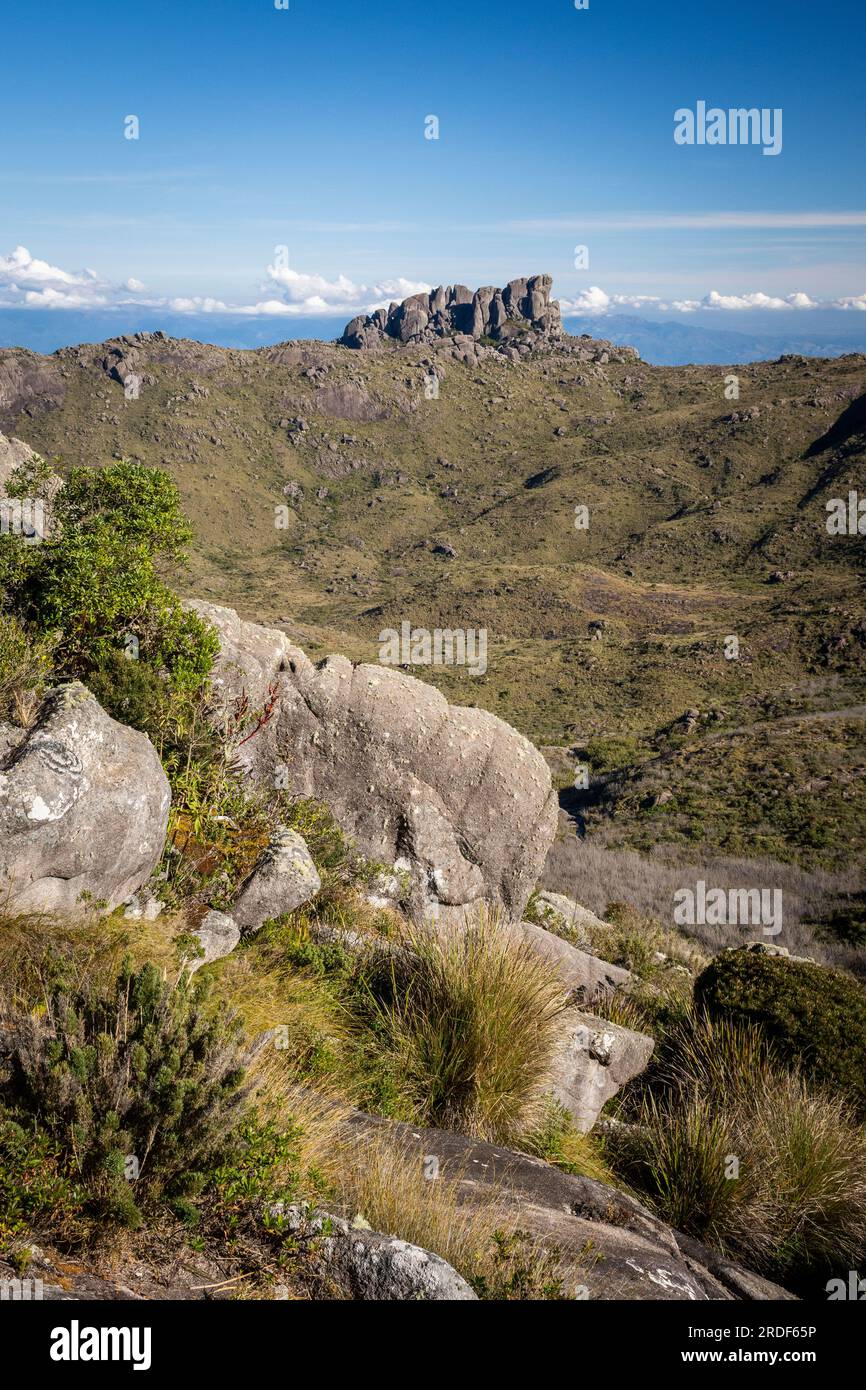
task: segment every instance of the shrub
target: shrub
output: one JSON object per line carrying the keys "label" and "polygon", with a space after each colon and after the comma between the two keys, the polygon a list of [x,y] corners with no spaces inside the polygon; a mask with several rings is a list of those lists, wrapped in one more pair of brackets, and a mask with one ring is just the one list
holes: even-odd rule
{"label": "shrub", "polygon": [[29,723],[51,671],[55,640],[26,626],[13,616],[0,613],[0,720],[10,718],[25,726]]}
{"label": "shrub", "polygon": [[712,1017],[757,1023],[781,1058],[800,1067],[809,1078],[832,1087],[851,1098],[862,1116],[866,1111],[866,988],[842,971],[807,962],[775,957],[752,951],[724,951],[712,961],[696,981],[695,999]]}
{"label": "shrub", "polygon": [[[60,675],[86,679],[108,664],[135,638],[137,658],[153,670],[164,674],[173,691],[198,689],[209,673],[218,646],[216,634],[197,615],[183,611],[179,599],[159,576],[158,567],[181,560],[192,534],[182,510],[176,485],[167,473],[123,460],[102,469],[73,469],[52,501],[50,533],[40,545],[29,545],[16,537],[5,537],[0,558],[0,573],[7,609],[45,633],[61,634],[56,659]],[[18,491],[29,484],[23,477],[15,484]]]}
{"label": "shrub", "polygon": [[632,1123],[614,1128],[608,1139],[607,1156],[622,1176],[642,1192],[663,1218],[681,1230],[718,1247],[765,1274],[804,1290],[831,1272],[858,1266],[866,1256],[866,1140],[853,1112],[839,1096],[808,1085],[800,1074],[784,1070],[768,1051],[757,1027],[694,1014],[665,1037],[660,1059],[625,1112]]}
{"label": "shrub", "polygon": [[0,1254],[13,1254],[16,1241],[26,1237],[34,1225],[50,1226],[55,1240],[63,1227],[74,1223],[82,1197],[68,1173],[61,1147],[46,1135],[26,1128],[12,1119],[0,1107]]}
{"label": "shrub", "polygon": [[382,998],[384,980],[381,966],[370,982],[370,994],[377,997],[374,1024],[379,1024],[379,1046],[389,1059],[418,1122],[459,1130],[479,1138],[503,1142],[514,1140],[539,1121],[556,1040],[558,1017],[566,1002],[557,978],[524,943],[512,940],[491,917],[445,934],[410,928],[391,962],[389,997]]}
{"label": "shrub", "polygon": [[2,1020],[5,1057],[0,1095],[9,1113],[58,1144],[75,1176],[87,1192],[90,1209],[100,1216],[133,1226],[139,1225],[145,1204],[197,1190],[205,1172],[231,1144],[230,1137],[244,1095],[239,1032],[230,1014],[204,1008],[205,987],[183,975],[177,984],[166,983],[154,965],[121,969],[110,991],[80,984],[67,989],[65,962],[53,961],[54,978],[47,985],[43,1011],[5,1007]]}

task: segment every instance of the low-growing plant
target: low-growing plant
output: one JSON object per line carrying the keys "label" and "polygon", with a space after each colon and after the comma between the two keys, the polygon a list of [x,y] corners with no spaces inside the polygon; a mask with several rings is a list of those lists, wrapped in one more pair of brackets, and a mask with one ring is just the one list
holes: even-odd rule
{"label": "low-growing plant", "polygon": [[0,1255],[15,1255],[16,1243],[27,1238],[33,1228],[50,1228],[54,1240],[77,1228],[83,1194],[72,1177],[61,1145],[43,1132],[14,1120],[0,1105]]}
{"label": "low-growing plant", "polygon": [[390,1057],[417,1122],[454,1128],[477,1137],[508,1142],[532,1127],[542,1110],[558,1029],[558,1018],[567,1003],[556,976],[524,943],[512,940],[492,915],[483,914],[478,920],[444,933],[408,927],[386,971],[379,960],[377,974],[369,982],[373,1021],[379,1032],[381,1049]]}
{"label": "low-growing plant", "polygon": [[68,986],[67,962],[59,956],[40,1009],[3,1008],[4,1053],[0,1097],[8,1113],[22,1125],[29,1125],[59,1147],[70,1170],[86,1192],[89,1209],[102,1218],[136,1227],[149,1203],[196,1191],[213,1165],[228,1147],[244,1096],[242,1054],[237,1023],[223,1010],[205,1008],[206,986],[183,973],[175,984],[167,983],[153,965],[121,969],[111,990]]}
{"label": "low-growing plant", "polygon": [[787,959],[747,950],[725,951],[713,960],[695,983],[695,999],[711,1016],[756,1024],[772,1043],[779,1056],[798,1067],[811,1079],[835,1088],[855,1105],[861,1115],[866,1116],[866,987],[845,972],[809,962]]}

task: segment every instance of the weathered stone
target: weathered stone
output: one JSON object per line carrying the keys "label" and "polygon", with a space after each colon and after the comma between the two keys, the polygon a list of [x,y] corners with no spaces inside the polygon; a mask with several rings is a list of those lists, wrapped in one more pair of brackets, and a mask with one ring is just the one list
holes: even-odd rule
{"label": "weathered stone", "polygon": [[300,1236],[314,1236],[308,1247],[310,1259],[328,1280],[336,1284],[339,1291],[356,1299],[368,1301],[475,1301],[477,1296],[466,1281],[439,1255],[394,1237],[372,1231],[364,1220],[349,1221],[322,1211],[309,1212],[299,1204],[284,1208],[278,1205],[274,1210],[281,1216],[287,1228]]}
{"label": "weathered stone", "polygon": [[230,954],[238,944],[241,935],[240,928],[231,916],[215,910],[209,910],[197,928],[195,934],[204,950],[205,955],[193,961],[190,968],[192,973],[203,965],[224,957]]}
{"label": "weathered stone", "polygon": [[277,766],[289,791],[324,802],[346,832],[368,858],[409,871],[413,912],[420,917],[461,917],[465,907],[484,902],[504,907],[509,917],[519,917],[539,874],[556,829],[557,803],[544,757],[521,735],[487,711],[450,706],[437,689],[387,666],[355,665],[342,656],[332,656],[316,666],[282,634],[242,622],[234,611],[199,602],[189,605],[216,627],[223,644],[214,679],[226,700],[246,689],[254,706],[260,706],[272,685],[279,693],[275,717],[242,751],[251,775],[273,786]]}
{"label": "weathered stone", "polygon": [[613,928],[589,910],[563,894],[544,889],[537,893],[539,914],[550,930],[565,933],[584,949],[590,948],[601,939],[612,936]]}
{"label": "weathered stone", "polygon": [[552,1071],[552,1094],[568,1110],[580,1132],[588,1132],[594,1125],[605,1103],[615,1095],[625,1083],[644,1070],[654,1049],[654,1039],[573,1008],[560,1015],[560,1036]]}
{"label": "weathered stone", "polygon": [[474,294],[467,286],[440,287],[430,292],[413,295],[399,304],[392,304],[386,314],[380,310],[372,315],[355,317],[346,327],[340,341],[346,347],[369,350],[391,341],[400,343],[421,342],[435,344],[438,339],[466,335],[474,348],[474,341],[485,336],[497,341],[518,332],[529,332],[540,338],[558,338],[563,334],[559,305],[550,299],[552,280],[547,274],[511,282],[503,291],[493,286],[480,287]]}
{"label": "weathered stone", "polygon": [[113,908],[128,900],[148,878],[163,853],[170,801],[169,785],[156,752],[146,736],[112,720],[82,685],[74,683],[48,691],[33,728],[18,731],[0,766],[0,891],[6,911],[70,914],[80,909],[83,893]]}
{"label": "weathered stone", "polygon": [[249,931],[257,931],[265,921],[293,911],[316,895],[321,887],[321,881],[305,842],[297,832],[283,828],[275,834],[262,858],[243,887],[234,905],[233,916],[240,927]]}
{"label": "weathered stone", "polygon": [[550,964],[575,1002],[588,1007],[601,996],[619,989],[628,989],[634,984],[634,978],[630,971],[604,961],[598,957],[576,947],[561,937],[531,922],[523,921],[512,926],[510,930],[529,945],[533,951]]}

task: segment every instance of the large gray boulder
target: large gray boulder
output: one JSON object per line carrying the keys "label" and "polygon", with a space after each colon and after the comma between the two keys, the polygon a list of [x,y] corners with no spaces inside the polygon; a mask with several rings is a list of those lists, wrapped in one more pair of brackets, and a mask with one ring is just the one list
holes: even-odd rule
{"label": "large gray boulder", "polygon": [[321,889],[321,881],[305,841],[297,832],[284,828],[275,834],[261,859],[244,885],[234,905],[233,914],[235,922],[246,931],[257,931],[268,920],[293,911],[313,898]]}
{"label": "large gray boulder", "polygon": [[372,1231],[364,1222],[350,1223],[343,1218],[320,1211],[310,1212],[300,1205],[285,1207],[278,1205],[274,1210],[293,1234],[313,1239],[308,1248],[311,1263],[341,1294],[365,1301],[472,1301],[478,1298],[467,1282],[439,1255],[392,1236]]}
{"label": "large gray boulder", "polygon": [[49,690],[31,729],[2,726],[0,741],[0,903],[7,912],[70,914],[80,910],[83,893],[113,908],[127,900],[147,880],[163,853],[171,791],[157,754],[146,736],[112,720],[82,684],[72,683]]}
{"label": "large gray boulder", "polygon": [[560,1035],[552,1067],[551,1084],[552,1095],[570,1112],[578,1131],[586,1133],[594,1126],[604,1105],[630,1080],[646,1068],[655,1046],[654,1039],[575,1008],[564,1010],[559,1020]]}
{"label": "large gray boulder", "polygon": [[348,1117],[348,1128],[364,1147],[386,1135],[420,1166],[436,1159],[441,1180],[456,1182],[459,1203],[484,1208],[495,1201],[504,1231],[522,1231],[555,1256],[564,1276],[564,1295],[590,1301],[709,1301],[792,1300],[794,1295],[671,1228],[625,1192],[585,1177],[569,1174],[543,1160],[450,1132],[398,1123],[355,1111]]}
{"label": "large gray boulder", "polygon": [[519,918],[542,868],[556,829],[557,801],[544,757],[523,736],[487,711],[451,706],[435,688],[387,666],[354,663],[335,655],[316,666],[281,633],[242,621],[234,611],[201,601],[188,605],[217,629],[222,643],[213,681],[222,701],[231,701],[245,690],[254,708],[262,708],[273,690],[279,695],[273,719],[240,749],[251,777],[324,802],[364,855],[409,873],[413,914],[425,918],[460,919],[467,907],[483,903],[503,907],[508,918]]}

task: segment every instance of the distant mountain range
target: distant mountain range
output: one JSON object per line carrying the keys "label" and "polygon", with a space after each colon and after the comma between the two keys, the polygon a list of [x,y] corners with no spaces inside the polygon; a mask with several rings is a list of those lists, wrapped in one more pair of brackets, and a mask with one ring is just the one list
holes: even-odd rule
{"label": "distant mountain range", "polygon": [[567,316],[564,320],[566,331],[576,335],[587,333],[594,337],[603,337],[617,344],[634,346],[646,362],[656,365],[713,364],[743,363],[772,360],[784,354],[824,357],[837,357],[853,352],[866,352],[866,321],[861,333],[849,336],[826,331],[808,332],[798,319],[796,332],[747,333],[672,320],[663,322],[625,315],[588,315],[578,318]]}
{"label": "distant mountain range", "polygon": [[[746,363],[777,358],[785,353],[834,358],[852,352],[866,352],[866,314],[838,315],[787,315],[779,329],[744,332],[673,318],[663,322],[636,315],[590,315],[565,318],[565,331],[575,335],[583,333],[636,347],[645,361],[657,365]],[[85,342],[100,342],[116,336],[160,329],[170,337],[191,339],[229,348],[257,348],[292,339],[336,340],[344,328],[344,318],[241,317],[236,315],[186,314],[126,307],[101,311],[69,311],[0,309],[0,347],[23,347],[43,353]]]}

